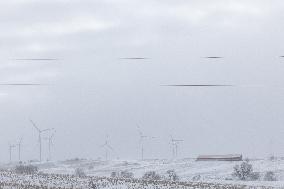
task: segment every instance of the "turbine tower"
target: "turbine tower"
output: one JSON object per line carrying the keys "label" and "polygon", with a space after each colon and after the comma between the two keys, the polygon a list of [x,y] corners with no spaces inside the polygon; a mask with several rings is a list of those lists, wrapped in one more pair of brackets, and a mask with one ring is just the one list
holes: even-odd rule
{"label": "turbine tower", "polygon": [[10,163],[12,160],[12,150],[15,146],[16,145],[9,144],[9,157]]}
{"label": "turbine tower", "polygon": [[21,152],[22,140],[22,136],[17,144],[18,150],[18,159],[20,163],[21,160]]}
{"label": "turbine tower", "polygon": [[153,139],[156,137],[152,137],[150,136],[144,135],[139,126],[137,126],[139,134],[140,140],[139,142],[141,147],[141,160],[144,160],[144,140],[148,138]]}
{"label": "turbine tower", "polygon": [[30,119],[30,121],[34,128],[37,130],[38,134],[39,148],[39,159],[41,163],[42,159],[42,141],[41,134],[48,131],[53,130],[53,128],[51,129],[42,129],[44,130],[39,129],[35,123],[34,124],[33,120]]}
{"label": "turbine tower", "polygon": [[49,154],[48,159],[50,162],[51,158],[51,147],[53,144],[53,140],[55,132],[55,131],[47,137],[45,138],[48,142],[48,152]]}
{"label": "turbine tower", "polygon": [[169,136],[171,137],[171,141],[172,149],[173,158],[177,158],[178,154],[178,147],[179,143],[183,141],[184,140],[179,139],[175,139],[171,136],[173,135]]}
{"label": "turbine tower", "polygon": [[105,159],[107,162],[109,154],[109,150],[114,151],[112,147],[112,146],[109,145],[109,139],[108,141],[109,136],[107,134],[105,142],[102,146],[101,144],[101,148],[104,148],[105,150]]}

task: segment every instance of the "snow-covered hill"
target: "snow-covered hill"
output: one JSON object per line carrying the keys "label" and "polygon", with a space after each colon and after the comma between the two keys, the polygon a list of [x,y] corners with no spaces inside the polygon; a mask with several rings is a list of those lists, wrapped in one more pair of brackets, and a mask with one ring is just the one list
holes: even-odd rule
{"label": "snow-covered hill", "polygon": [[[175,170],[182,181],[198,181],[224,183],[237,183],[249,185],[276,186],[284,187],[284,159],[272,160],[254,160],[249,162],[253,165],[254,171],[260,173],[261,178],[256,181],[238,181],[232,176],[233,168],[236,164],[240,164],[242,162],[198,162],[192,159],[183,159],[179,160],[146,160],[142,161],[128,160],[101,161],[97,160],[72,160],[56,162],[44,163],[39,165],[41,171],[47,173],[70,174],[74,174],[75,169],[81,167],[87,175],[94,176],[110,176],[112,172],[126,170],[134,173],[134,177],[139,178],[147,171],[155,171],[163,176],[167,170]],[[267,171],[273,171],[277,177],[277,181],[264,181],[263,177]]]}
{"label": "snow-covered hill", "polygon": [[[161,160],[157,159],[140,161],[136,160],[124,160],[102,161],[98,160],[76,159],[63,161],[39,163],[32,163],[38,166],[40,171],[44,173],[67,174],[74,174],[77,167],[83,169],[86,174],[90,176],[104,176],[109,177],[112,172],[127,171],[132,172],[135,178],[141,178],[144,173],[148,171],[155,171],[161,175],[165,175],[167,170],[175,170],[181,181],[197,181],[215,183],[242,184],[256,186],[271,186],[284,187],[284,159],[280,158],[276,160],[267,160],[263,159],[255,160],[251,160],[249,163],[253,165],[253,171],[260,173],[260,179],[256,181],[238,181],[232,175],[234,166],[242,162],[226,162],[222,161],[216,162],[208,162],[196,161],[193,159],[167,160]],[[267,171],[271,171],[275,173],[277,181],[264,181],[264,176]],[[8,169],[16,166],[15,164],[2,164],[0,169]]]}

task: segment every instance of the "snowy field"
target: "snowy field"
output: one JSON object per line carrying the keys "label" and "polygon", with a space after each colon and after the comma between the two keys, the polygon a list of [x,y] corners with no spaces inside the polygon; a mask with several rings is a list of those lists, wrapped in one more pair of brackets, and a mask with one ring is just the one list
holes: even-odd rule
{"label": "snowy field", "polygon": [[[256,181],[237,181],[232,177],[233,168],[236,164],[240,164],[240,162],[198,162],[192,159],[184,159],[175,161],[165,160],[156,160],[134,161],[124,161],[120,160],[112,161],[93,161],[91,160],[67,161],[45,164],[41,165],[41,170],[46,173],[69,174],[73,174],[75,169],[79,167],[83,168],[88,176],[104,176],[109,177],[112,172],[126,170],[134,173],[134,178],[141,178],[146,171],[155,171],[161,175],[165,174],[167,170],[175,170],[180,178],[181,181],[195,181],[225,183],[236,183],[250,185],[277,186],[284,186],[284,160],[255,160],[250,162],[253,166],[254,171],[260,173],[260,179]],[[263,181],[264,174],[269,171],[273,171],[276,175],[277,181]]]}
{"label": "snowy field", "polygon": [[200,182],[181,182],[159,181],[149,181],[138,179],[121,179],[117,178],[95,177],[85,176],[87,177],[78,177],[70,175],[42,174],[44,173],[29,175],[17,174],[7,171],[0,171],[0,188],[3,189],[68,189],[208,189],[206,188],[216,189],[273,189],[273,187],[255,186],[247,186],[239,184],[212,183]]}
{"label": "snowy field", "polygon": [[[166,160],[125,161],[119,160],[112,161],[86,160],[72,160],[37,164],[40,172],[48,174],[48,175],[33,176],[8,174],[5,172],[1,174],[1,182],[18,183],[23,184],[23,182],[39,185],[39,184],[51,186],[55,188],[59,186],[69,188],[89,188],[90,180],[96,180],[96,188],[109,188],[113,189],[134,188],[159,188],[163,189],[172,188],[253,188],[271,187],[278,188],[284,188],[284,160],[255,160],[250,162],[253,166],[255,172],[260,172],[260,179],[256,181],[238,181],[232,176],[233,168],[236,164],[240,164],[240,162],[197,162],[191,159],[183,159],[174,161]],[[175,170],[180,179],[181,182],[173,184],[166,183],[148,183],[144,186],[146,184],[137,181],[121,180],[114,185],[113,179],[112,181],[104,177],[110,177],[112,172],[127,171],[132,172],[135,178],[141,178],[144,173],[148,171],[155,171],[161,175],[165,175],[167,170]],[[87,178],[79,178],[71,176],[65,176],[68,174],[73,175],[76,168],[82,168],[89,177]],[[274,171],[278,181],[264,181],[263,177],[267,171]],[[6,169],[12,167],[11,165],[2,165],[2,169]],[[54,176],[54,174],[59,174],[64,176]],[[97,178],[105,178],[101,180]]]}

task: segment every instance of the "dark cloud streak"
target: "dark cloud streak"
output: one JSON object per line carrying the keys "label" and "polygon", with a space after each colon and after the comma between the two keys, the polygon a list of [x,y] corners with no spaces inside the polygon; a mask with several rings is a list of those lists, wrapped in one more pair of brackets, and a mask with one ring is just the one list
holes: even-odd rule
{"label": "dark cloud streak", "polygon": [[162,85],[160,86],[169,87],[231,87],[235,85],[216,84],[173,84],[171,85]]}
{"label": "dark cloud streak", "polygon": [[21,58],[19,59],[14,59],[12,60],[19,61],[56,61],[60,59],[52,58]]}
{"label": "dark cloud streak", "polygon": [[203,58],[212,59],[221,59],[225,57],[215,56],[207,56],[209,57],[205,57]]}
{"label": "dark cloud streak", "polygon": [[133,60],[145,60],[150,58],[142,57],[123,57],[125,58],[121,58],[119,59]]}
{"label": "dark cloud streak", "polygon": [[0,86],[47,86],[48,84],[33,83],[0,83]]}

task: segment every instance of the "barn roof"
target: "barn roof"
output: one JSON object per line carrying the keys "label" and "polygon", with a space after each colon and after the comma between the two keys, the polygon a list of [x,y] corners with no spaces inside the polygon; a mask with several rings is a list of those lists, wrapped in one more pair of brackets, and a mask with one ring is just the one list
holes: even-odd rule
{"label": "barn roof", "polygon": [[240,158],[243,156],[240,154],[229,154],[225,155],[202,155],[198,156],[197,160],[198,159],[224,159],[229,158],[227,159],[234,158]]}

